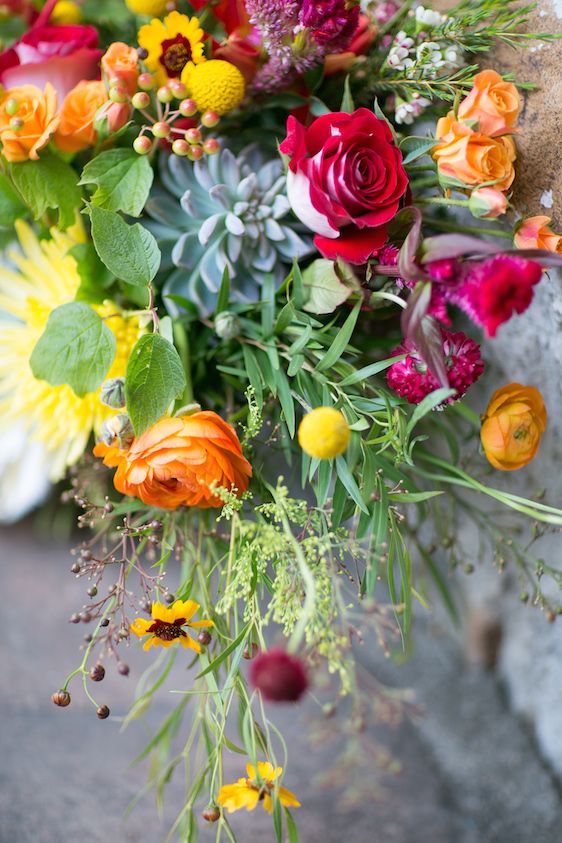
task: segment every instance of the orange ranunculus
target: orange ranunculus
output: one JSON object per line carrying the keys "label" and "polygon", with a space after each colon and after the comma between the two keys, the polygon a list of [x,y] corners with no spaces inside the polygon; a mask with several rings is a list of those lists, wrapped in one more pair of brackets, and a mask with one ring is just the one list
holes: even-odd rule
{"label": "orange ranunculus", "polygon": [[547,413],[541,393],[535,387],[512,383],[497,390],[492,397],[485,413],[482,417],[481,440],[486,456],[494,467],[506,471],[518,469],[528,464],[536,455],[547,421]]}
{"label": "orange ranunculus", "polygon": [[131,96],[136,92],[139,73],[138,55],[137,50],[122,42],[113,42],[101,59],[101,67],[106,80],[110,83],[114,80],[119,80],[126,88],[129,95]]}
{"label": "orange ranunculus", "polygon": [[173,510],[179,506],[220,507],[223,501],[209,488],[213,484],[221,488],[234,489],[239,495],[246,491],[252,472],[251,466],[243,456],[241,446],[233,427],[212,411],[201,411],[181,417],[164,417],[140,436],[125,450],[98,442],[93,454],[103,457],[106,465],[117,468],[114,480],[115,488],[121,493],[140,498],[146,504]]}
{"label": "orange ranunculus", "polygon": [[[9,162],[21,162],[29,159],[37,160],[39,151],[47,145],[59,122],[57,114],[57,94],[51,83],[46,83],[44,92],[34,85],[24,85],[8,89],[0,100],[0,140],[2,144],[2,153]],[[20,129],[14,129],[14,120],[23,121]],[[13,101],[17,102],[17,111],[13,107]]]}
{"label": "orange ranunculus", "polygon": [[510,137],[492,138],[471,129],[469,125],[455,120],[452,111],[447,116],[438,120],[436,136],[442,143],[433,148],[432,154],[437,163],[440,174],[455,179],[468,185],[474,185],[495,181],[494,188],[505,192],[511,185],[515,176],[513,163],[516,157],[515,144]]}
{"label": "orange ranunculus", "polygon": [[514,241],[517,248],[524,249],[542,249],[553,252],[558,252],[562,253],[562,235],[555,234],[550,227],[551,219],[550,217],[538,215],[525,219],[518,228],[514,237]]}
{"label": "orange ranunculus", "polygon": [[104,83],[100,81],[80,81],[66,96],[61,109],[59,125],[54,138],[57,147],[64,152],[73,153],[91,146],[96,142],[97,134],[94,127],[94,119],[98,110],[108,99],[107,93]]}
{"label": "orange ranunculus", "polygon": [[481,133],[492,137],[508,133],[512,131],[521,109],[521,99],[516,87],[512,83],[504,81],[500,75],[494,70],[485,70],[474,77],[474,86],[468,95],[460,104],[458,111],[458,118],[464,121],[477,120],[479,124],[478,128]]}

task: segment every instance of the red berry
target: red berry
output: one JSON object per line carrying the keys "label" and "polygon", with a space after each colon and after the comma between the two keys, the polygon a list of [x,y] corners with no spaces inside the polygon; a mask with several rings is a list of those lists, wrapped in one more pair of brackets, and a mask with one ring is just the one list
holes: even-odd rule
{"label": "red berry", "polygon": [[250,669],[250,682],[263,696],[267,700],[279,702],[294,702],[300,699],[308,687],[308,680],[306,668],[302,660],[280,648],[275,648],[269,651],[260,653],[252,662]]}

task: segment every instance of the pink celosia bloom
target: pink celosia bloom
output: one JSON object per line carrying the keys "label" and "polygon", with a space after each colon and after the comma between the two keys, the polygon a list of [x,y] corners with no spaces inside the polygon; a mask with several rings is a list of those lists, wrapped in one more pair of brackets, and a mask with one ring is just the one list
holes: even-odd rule
{"label": "pink celosia bloom", "polygon": [[[391,356],[406,354],[405,359],[392,365],[387,372],[387,383],[399,396],[405,398],[409,403],[418,404],[429,394],[439,388],[440,384],[428,368],[411,340],[405,340],[401,345],[394,349]],[[442,328],[443,350],[450,386],[458,392],[444,403],[451,403],[461,398],[482,373],[484,369],[484,365],[478,344],[462,332],[452,333]]]}

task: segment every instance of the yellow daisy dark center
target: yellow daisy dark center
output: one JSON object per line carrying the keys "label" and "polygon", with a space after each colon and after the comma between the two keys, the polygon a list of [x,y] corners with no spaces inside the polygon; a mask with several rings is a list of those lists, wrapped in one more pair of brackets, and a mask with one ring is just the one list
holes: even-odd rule
{"label": "yellow daisy dark center", "polygon": [[148,630],[148,632],[165,641],[172,641],[178,638],[187,636],[181,627],[186,623],[186,618],[179,618],[173,622],[169,622],[161,620],[154,620]]}
{"label": "yellow daisy dark center", "polygon": [[166,71],[169,77],[179,77],[184,67],[192,59],[192,52],[191,45],[188,39],[179,33],[174,38],[163,41],[161,45],[162,52],[159,60]]}

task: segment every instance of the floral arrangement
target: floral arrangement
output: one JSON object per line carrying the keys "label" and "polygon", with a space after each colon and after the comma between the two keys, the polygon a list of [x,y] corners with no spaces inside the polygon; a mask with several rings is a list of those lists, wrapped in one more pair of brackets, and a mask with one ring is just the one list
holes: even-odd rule
{"label": "floral arrangement", "polygon": [[[68,706],[78,678],[101,720],[111,713],[95,686],[110,668],[127,677],[126,648],[142,642],[148,664],[126,722],[142,715],[176,663],[186,665],[179,700],[144,752],[154,758],[150,780],[159,791],[186,758],[185,801],[168,839],[195,840],[199,822],[217,823],[217,839],[236,840],[232,812],[261,806],[272,815],[274,840],[299,840],[286,746],[269,718],[276,702],[296,702],[313,689],[321,714],[345,709],[348,740],[359,758],[364,719],[408,708],[398,695],[362,690],[355,643],[371,641],[397,657],[410,647],[414,609],[440,595],[453,617],[457,611],[446,571],[473,568],[456,537],[458,519],[473,519],[481,533],[483,558],[518,569],[524,583],[522,597],[554,620],[561,606],[541,584],[545,576],[560,586],[561,573],[533,551],[536,538],[562,526],[562,510],[510,490],[510,474],[533,461],[548,422],[540,385],[507,384],[491,395],[480,342],[527,309],[547,267],[562,266],[562,240],[545,216],[522,217],[511,194],[517,168],[517,125],[525,83],[474,63],[499,41],[517,47],[547,35],[520,31],[531,8],[509,0],[461,0],[445,13],[418,2],[335,0],[83,0],[4,0],[0,31],[0,231],[4,255],[0,276],[0,400],[11,461],[37,473],[37,492],[64,480],[63,501],[76,503],[84,533],[71,568],[86,592],[70,622],[88,626],[82,660],[52,697],[56,706]],[[239,753],[241,779],[224,781],[223,758]],[[519,541],[505,516],[511,514],[533,531],[530,541]],[[14,495],[7,518],[38,502]]]}

